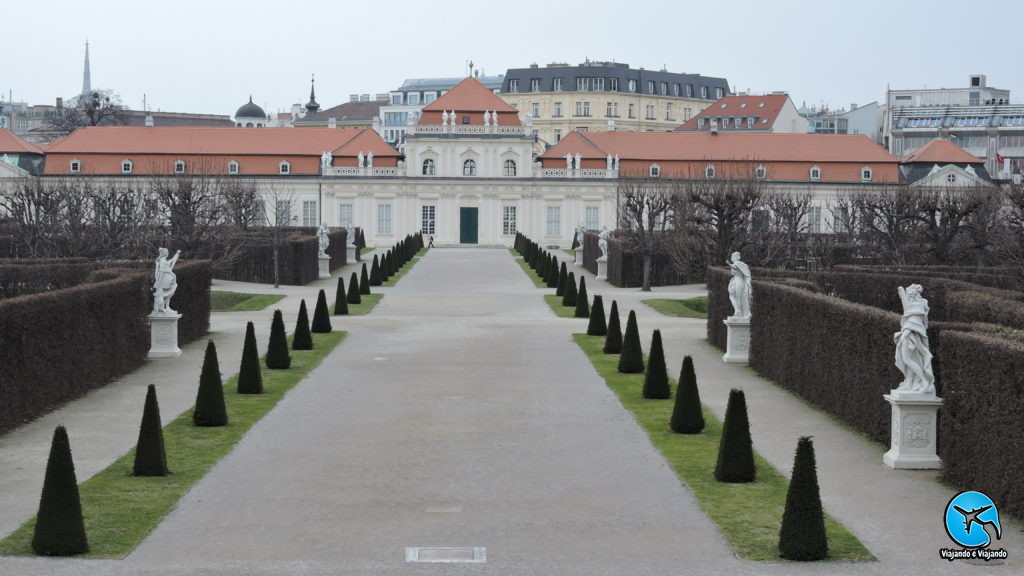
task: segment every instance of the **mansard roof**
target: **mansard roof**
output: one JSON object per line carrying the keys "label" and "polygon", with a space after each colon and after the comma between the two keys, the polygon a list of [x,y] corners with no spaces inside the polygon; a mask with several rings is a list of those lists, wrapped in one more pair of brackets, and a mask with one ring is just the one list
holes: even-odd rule
{"label": "mansard roof", "polygon": [[709,126],[705,121],[704,128],[698,128],[700,119],[727,117],[733,118],[738,117],[755,118],[753,125],[748,128],[745,122],[741,124],[739,128],[730,125],[729,130],[750,131],[766,131],[772,129],[776,120],[789,98],[788,94],[771,94],[759,96],[739,95],[727,96],[713,103],[678,127],[677,131],[686,131],[709,130]]}

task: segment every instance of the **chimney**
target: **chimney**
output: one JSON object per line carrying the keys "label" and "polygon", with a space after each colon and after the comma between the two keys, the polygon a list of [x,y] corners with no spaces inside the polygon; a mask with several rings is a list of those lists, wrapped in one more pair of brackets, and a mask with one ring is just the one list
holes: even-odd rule
{"label": "chimney", "polygon": [[57,97],[56,100],[56,108],[61,109],[63,108],[63,98],[61,97]]}
{"label": "chimney", "polygon": [[337,128],[337,122],[335,117],[330,117],[328,120],[328,128],[334,129]]}
{"label": "chimney", "polygon": [[359,100],[359,95],[357,94],[350,94],[350,102],[358,102]]}
{"label": "chimney", "polygon": [[710,131],[712,135],[717,136],[718,134],[718,120],[715,118],[711,118],[710,121]]}
{"label": "chimney", "polygon": [[149,113],[145,118],[145,126],[148,127],[153,127],[154,125],[154,118]]}
{"label": "chimney", "polygon": [[366,102],[370,101],[370,99],[369,94],[361,94],[360,99],[361,102]]}

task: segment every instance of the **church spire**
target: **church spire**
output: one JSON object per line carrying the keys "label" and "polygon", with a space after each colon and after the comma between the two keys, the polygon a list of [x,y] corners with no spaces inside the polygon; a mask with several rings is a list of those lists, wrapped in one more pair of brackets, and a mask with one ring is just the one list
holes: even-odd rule
{"label": "church spire", "polygon": [[89,43],[86,39],[85,51],[82,94],[87,95],[91,93],[91,80],[89,54]]}
{"label": "church spire", "polygon": [[311,115],[316,113],[320,109],[320,105],[316,102],[315,97],[315,77],[311,77],[311,87],[310,98],[309,102],[305,106],[307,111],[307,115]]}

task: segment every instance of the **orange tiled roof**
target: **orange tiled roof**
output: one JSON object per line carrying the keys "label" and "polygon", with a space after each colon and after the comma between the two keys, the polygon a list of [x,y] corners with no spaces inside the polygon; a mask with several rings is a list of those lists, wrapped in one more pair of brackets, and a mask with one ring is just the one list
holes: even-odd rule
{"label": "orange tiled roof", "polygon": [[5,129],[0,129],[0,154],[43,154],[43,149],[36,145],[28,142],[23,139],[9,130]]}
{"label": "orange tiled roof", "polygon": [[603,160],[609,155],[619,155],[621,160],[680,161],[703,160],[737,161],[748,160],[783,162],[895,162],[899,160],[865,135],[759,133],[727,132],[716,135],[703,132],[605,132],[571,133],[542,155],[542,159],[557,159],[579,152],[582,158]]}
{"label": "orange tiled roof", "polygon": [[924,146],[907,155],[902,159],[902,163],[960,164],[982,164],[984,161],[957,146],[951,141],[943,139],[935,139]]}
{"label": "orange tiled roof", "polygon": [[46,151],[50,154],[168,154],[193,155],[264,155],[319,156],[329,149],[338,156],[372,152],[377,157],[398,156],[398,152],[384,141],[376,132],[366,129],[289,128],[185,127],[119,127],[92,127],[80,128],[62,140],[54,142]]}
{"label": "orange tiled roof", "polygon": [[496,95],[474,78],[467,78],[454,86],[445,94],[433,102],[423,107],[422,111],[427,112],[449,110],[453,109],[460,112],[477,112],[492,111],[518,113],[516,109]]}
{"label": "orange tiled roof", "polygon": [[770,129],[789,98],[788,94],[773,94],[760,96],[727,96],[715,102],[676,129],[680,131],[698,131],[698,119],[727,116],[732,118],[757,116],[757,120],[751,128],[747,128],[746,121],[737,129],[731,123],[728,129],[738,131],[749,130],[753,131]]}

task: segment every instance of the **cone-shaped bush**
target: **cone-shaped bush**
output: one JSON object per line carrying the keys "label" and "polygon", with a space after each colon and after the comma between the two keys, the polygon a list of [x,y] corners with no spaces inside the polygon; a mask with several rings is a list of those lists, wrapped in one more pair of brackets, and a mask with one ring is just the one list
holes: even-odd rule
{"label": "cone-shaped bush", "polygon": [[568,307],[574,307],[577,302],[577,292],[574,272],[569,272],[566,281],[566,283],[562,298],[562,305]]}
{"label": "cone-shaped bush", "polygon": [[557,258],[551,254],[547,277],[545,279],[546,285],[550,288],[558,288],[559,271]]}
{"label": "cone-shaped bush", "polygon": [[388,272],[389,277],[394,276],[397,272],[397,268],[394,254],[393,250],[389,250],[385,257],[385,261],[387,266]]}
{"label": "cone-shaped bush", "polygon": [[828,544],[816,470],[816,461],[813,444],[810,437],[801,437],[798,443],[781,526],[779,541],[780,556],[785,559],[799,561],[811,561],[825,559],[828,555]]}
{"label": "cone-shaped bush", "polygon": [[347,302],[350,304],[361,304],[361,298],[359,288],[359,281],[357,273],[353,272],[351,275],[347,295]]}
{"label": "cone-shaped bush", "polygon": [[252,322],[248,322],[247,324],[240,367],[237,382],[237,394],[263,394],[263,385],[257,344],[254,331],[254,326]]}
{"label": "cone-shaped bush", "polygon": [[537,274],[539,278],[544,279],[547,273],[547,267],[549,266],[550,262],[547,254],[542,251],[539,255],[538,259]]}
{"label": "cone-shaped bush", "polygon": [[756,472],[744,392],[738,389],[731,389],[728,402],[714,477],[721,482],[739,483],[755,481]]}
{"label": "cone-shaped bush", "polygon": [[635,312],[631,310],[628,317],[626,329],[623,338],[621,354],[619,361],[618,370],[621,373],[642,373],[644,369],[643,353],[639,335]]}
{"label": "cone-shaped bush", "polygon": [[672,395],[668,379],[660,330],[656,329],[653,333],[642,393],[645,399],[668,399]]}
{"label": "cone-shaped bush", "polygon": [[692,359],[688,354],[684,359],[679,380],[676,398],[670,423],[670,427],[673,432],[685,434],[696,434],[701,432],[705,425]]}
{"label": "cone-shaped bush", "polygon": [[608,332],[603,306],[603,300],[601,295],[594,295],[593,304],[590,311],[590,318],[587,330],[587,335],[596,336],[606,336]]}
{"label": "cone-shaped bush", "polygon": [[223,391],[223,386],[215,344],[210,340],[207,345],[193,416],[193,421],[196,426],[207,427],[226,426],[228,421]]}
{"label": "cone-shaped bush", "polygon": [[391,275],[388,270],[386,255],[382,255],[380,261],[380,271],[382,282],[387,282]]}
{"label": "cone-shaped bush", "polygon": [[581,276],[580,281],[574,317],[579,318],[589,318],[590,314],[589,299],[586,289],[585,277]]}
{"label": "cone-shaped bush", "polygon": [[362,268],[360,278],[360,284],[359,286],[361,294],[366,295],[371,294],[370,286],[369,277],[367,266],[365,262],[362,264]]}
{"label": "cone-shaped bush", "polygon": [[369,281],[371,286],[381,286],[383,281],[381,276],[381,272],[377,255],[375,253],[372,263],[370,271]]}
{"label": "cone-shaped bush", "polygon": [[556,296],[564,296],[565,287],[567,282],[568,277],[567,270],[565,262],[562,262],[560,267],[558,283],[556,287]]}
{"label": "cone-shaped bush", "polygon": [[151,384],[148,387],[136,450],[133,471],[133,476],[158,477],[168,475],[169,471],[167,465],[166,453],[158,402],[156,394],[155,385]]}
{"label": "cone-shaped bush", "polygon": [[347,295],[343,278],[339,275],[338,279],[336,291],[334,313],[336,315],[348,315],[349,313],[347,299]]}
{"label": "cone-shaped bush", "polygon": [[610,309],[609,321],[607,328],[607,332],[605,344],[603,350],[604,354],[617,354],[621,353],[623,336],[621,332],[617,303],[614,299]]}
{"label": "cone-shaped bush", "polygon": [[290,369],[291,361],[282,314],[280,310],[275,310],[272,322],[269,339],[268,350],[265,361],[267,368],[272,369]]}
{"label": "cone-shaped bush", "polygon": [[68,436],[64,426],[58,426],[54,431],[32,542],[32,548],[38,555],[57,556],[66,556],[85,553],[88,549],[80,498]]}
{"label": "cone-shaped bush", "polygon": [[313,345],[312,336],[310,332],[309,320],[304,298],[300,302],[300,307],[295,330],[293,335],[292,350],[313,350]]}
{"label": "cone-shaped bush", "polygon": [[318,294],[318,297],[310,330],[314,333],[328,333],[332,332],[332,327],[325,294],[325,291],[321,289]]}

